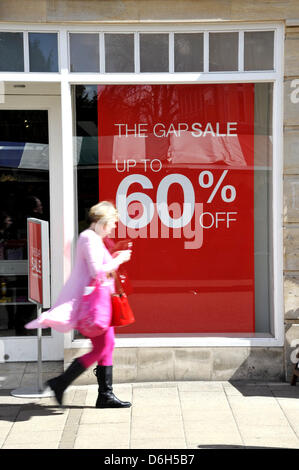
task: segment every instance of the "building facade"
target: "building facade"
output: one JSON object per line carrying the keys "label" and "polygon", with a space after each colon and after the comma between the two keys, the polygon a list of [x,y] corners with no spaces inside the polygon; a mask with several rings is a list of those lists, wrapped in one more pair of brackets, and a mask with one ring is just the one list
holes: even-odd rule
{"label": "building facade", "polygon": [[[117,204],[120,219],[115,235],[118,241],[134,243],[132,261],[125,267],[130,280],[130,299],[136,318],[134,325],[117,330],[115,355],[115,380],[121,382],[165,380],[289,380],[299,341],[298,312],[298,252],[299,194],[298,190],[299,98],[299,5],[297,1],[119,1],[3,1],[0,7],[0,179],[1,183],[0,300],[0,361],[36,361],[36,331],[28,334],[23,325],[36,315],[36,307],[28,302],[27,281],[28,269],[26,219],[32,217],[50,221],[51,300],[52,304],[69,275],[74,259],[76,241],[80,232],[85,229],[87,209],[99,200],[112,200]],[[89,343],[77,331],[63,335],[46,329],[43,336],[43,361],[69,361],[89,348]],[[79,379],[86,382],[92,377],[89,370]]]}

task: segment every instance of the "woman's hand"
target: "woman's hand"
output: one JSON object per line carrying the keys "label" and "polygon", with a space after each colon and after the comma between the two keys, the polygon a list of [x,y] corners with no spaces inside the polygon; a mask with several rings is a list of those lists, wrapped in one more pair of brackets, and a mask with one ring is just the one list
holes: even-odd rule
{"label": "woman's hand", "polygon": [[122,240],[116,243],[114,247],[113,248],[113,252],[121,251],[125,251],[126,250],[131,249],[132,245],[132,243],[130,239],[125,239],[127,240]]}
{"label": "woman's hand", "polygon": [[124,250],[116,252],[116,257],[117,257],[120,264],[124,263],[130,260],[132,252],[132,250]]}

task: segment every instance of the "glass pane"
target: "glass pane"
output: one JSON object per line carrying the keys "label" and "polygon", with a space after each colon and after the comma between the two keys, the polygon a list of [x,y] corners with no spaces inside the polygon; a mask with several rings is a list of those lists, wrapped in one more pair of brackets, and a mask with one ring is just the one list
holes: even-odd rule
{"label": "glass pane", "polygon": [[140,72],[169,72],[169,38],[168,34],[140,34]]}
{"label": "glass pane", "polygon": [[77,196],[79,233],[88,227],[86,217],[89,206],[100,200],[116,201],[120,216],[117,228],[109,244],[131,240],[133,244],[133,259],[124,266],[130,279],[133,291],[129,297],[137,321],[123,330],[119,329],[118,334],[157,334],[234,333],[251,335],[270,332],[272,252],[271,243],[272,223],[272,136],[271,123],[272,89],[270,84],[234,83],[236,84],[120,85],[76,86]]}
{"label": "glass pane", "polygon": [[274,66],[273,64],[274,56],[274,31],[265,31],[261,32],[244,32],[244,70],[273,70]]}
{"label": "glass pane", "polygon": [[134,72],[134,34],[105,34],[105,71],[108,73],[113,73],[120,72],[127,73]]}
{"label": "glass pane", "polygon": [[99,34],[78,34],[70,33],[70,72],[100,72],[99,61]]}
{"label": "glass pane", "polygon": [[238,70],[238,32],[234,33],[209,33],[209,70],[213,72],[214,71],[234,71]]}
{"label": "glass pane", "polygon": [[270,318],[267,312],[271,312],[272,304],[271,291],[271,272],[272,232],[273,234],[272,215],[272,200],[273,196],[272,183],[273,174],[272,167],[273,148],[272,145],[273,138],[272,125],[272,103],[273,99],[272,92],[272,84],[266,83],[255,84],[254,95],[254,156],[255,160],[254,183],[254,204],[255,210],[254,237],[255,255],[254,259],[255,269],[255,319],[257,332],[264,332],[271,331],[270,322]]}
{"label": "glass pane", "polygon": [[0,32],[0,71],[23,72],[24,70],[24,63],[23,40],[23,33],[8,33]]}
{"label": "glass pane", "polygon": [[29,48],[30,70],[32,72],[58,72],[58,56],[57,33],[29,33]]}
{"label": "glass pane", "polygon": [[[36,330],[24,330],[24,325],[36,317],[36,306],[28,302],[28,290],[27,231],[27,217],[33,217],[49,221],[49,166],[48,121],[47,111],[29,110],[0,110],[0,271],[0,336],[15,336],[36,335]],[[43,334],[50,334],[50,330],[46,330]]]}
{"label": "glass pane", "polygon": [[184,34],[174,34],[175,60],[175,72],[198,72],[203,71],[203,33]]}

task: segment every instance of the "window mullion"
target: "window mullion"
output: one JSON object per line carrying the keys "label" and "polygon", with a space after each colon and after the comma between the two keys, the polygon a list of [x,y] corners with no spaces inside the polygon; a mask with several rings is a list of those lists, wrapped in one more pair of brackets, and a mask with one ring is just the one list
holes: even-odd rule
{"label": "window mullion", "polygon": [[175,71],[174,50],[174,32],[170,32],[169,35],[169,71],[170,73],[174,73]]}
{"label": "window mullion", "polygon": [[134,64],[136,74],[140,73],[140,36],[139,32],[135,32],[134,35],[134,58],[135,66]]}
{"label": "window mullion", "polygon": [[100,73],[105,73],[105,36],[104,32],[100,32],[99,35],[99,43],[100,61]]}
{"label": "window mullion", "polygon": [[29,51],[29,35],[28,31],[25,31],[23,34],[23,38],[24,56],[24,72],[26,73],[30,72],[30,68]]}
{"label": "window mullion", "polygon": [[59,50],[60,68],[61,73],[66,74],[68,73],[70,69],[69,58],[69,36],[67,31],[65,30],[61,30],[60,33],[60,39],[58,42],[59,46]]}
{"label": "window mullion", "polygon": [[204,31],[204,73],[208,73],[209,71],[209,33],[208,31]]}
{"label": "window mullion", "polygon": [[238,54],[238,68],[239,72],[244,72],[244,31],[239,31]]}

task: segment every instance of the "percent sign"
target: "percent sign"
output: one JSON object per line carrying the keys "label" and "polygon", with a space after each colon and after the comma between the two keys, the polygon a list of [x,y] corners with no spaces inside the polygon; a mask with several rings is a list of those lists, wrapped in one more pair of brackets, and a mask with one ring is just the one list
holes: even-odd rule
{"label": "percent sign", "polygon": [[[221,190],[221,197],[223,201],[228,203],[234,201],[236,197],[236,190],[234,186],[230,185],[224,185]],[[214,177],[212,171],[202,171],[199,175],[199,185],[203,188],[210,188],[214,183]],[[227,174],[229,170],[224,170],[222,174],[216,184],[207,202],[208,203],[212,202],[216,194]],[[228,198],[227,194],[228,190],[230,192],[230,196]],[[208,179],[205,181],[205,177]]]}

